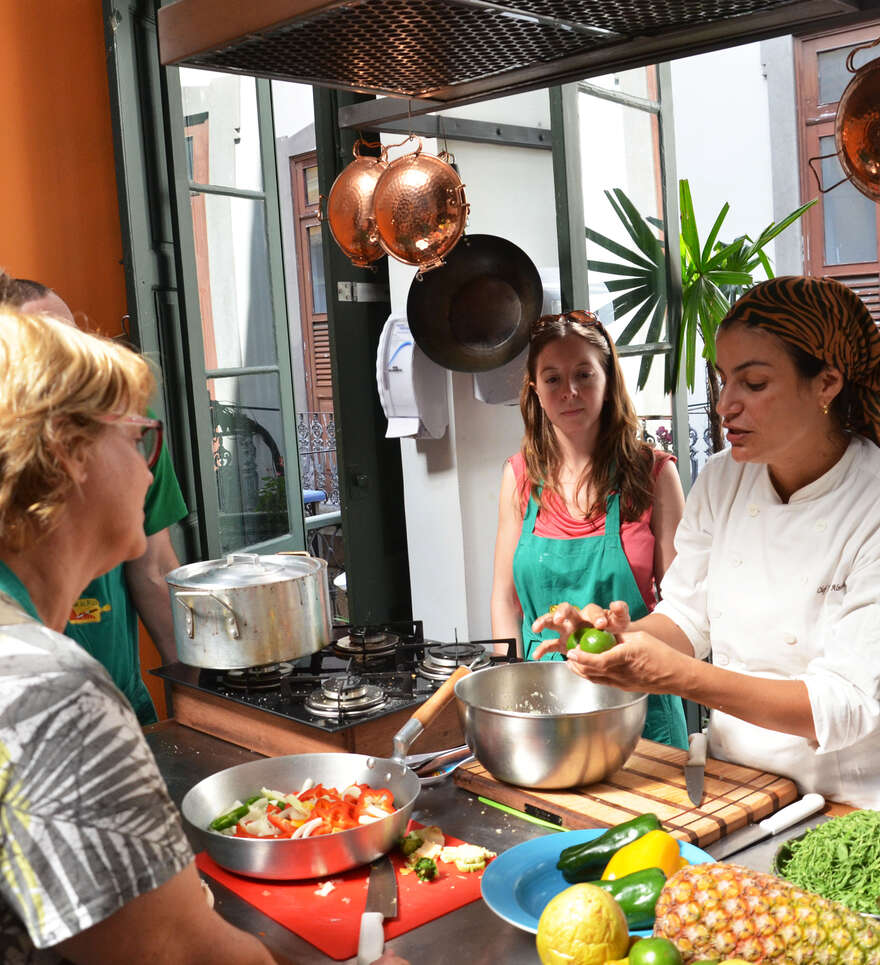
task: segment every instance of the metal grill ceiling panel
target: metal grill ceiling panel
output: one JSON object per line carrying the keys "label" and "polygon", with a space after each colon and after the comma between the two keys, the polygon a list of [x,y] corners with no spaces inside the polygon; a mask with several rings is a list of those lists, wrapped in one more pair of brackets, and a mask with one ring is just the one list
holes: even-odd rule
{"label": "metal grill ceiling panel", "polygon": [[497,96],[782,33],[830,25],[879,8],[880,0],[525,0],[352,0],[259,0],[246,5],[237,0],[177,0],[158,11],[162,61],[277,78],[363,92],[429,100],[447,105]]}

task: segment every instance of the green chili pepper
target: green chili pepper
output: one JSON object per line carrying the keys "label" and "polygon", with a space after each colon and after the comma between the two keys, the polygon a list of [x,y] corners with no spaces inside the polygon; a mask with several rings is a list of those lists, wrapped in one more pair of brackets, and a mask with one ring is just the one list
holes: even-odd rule
{"label": "green chili pepper", "polygon": [[244,804],[237,807],[219,816],[212,821],[209,826],[212,830],[219,831],[227,829],[233,826],[247,814],[251,804],[263,797],[260,793],[247,799]]}
{"label": "green chili pepper", "polygon": [[613,880],[595,880],[589,883],[601,888],[613,896],[623,911],[630,929],[644,929],[652,926],[655,918],[655,906],[660,893],[666,881],[666,876],[660,868],[647,868]]}
{"label": "green chili pepper", "polygon": [[557,866],[567,881],[574,883],[589,881],[601,874],[605,866],[616,851],[652,830],[661,830],[659,819],[652,813],[647,813],[609,829],[597,838],[566,848],[561,852]]}

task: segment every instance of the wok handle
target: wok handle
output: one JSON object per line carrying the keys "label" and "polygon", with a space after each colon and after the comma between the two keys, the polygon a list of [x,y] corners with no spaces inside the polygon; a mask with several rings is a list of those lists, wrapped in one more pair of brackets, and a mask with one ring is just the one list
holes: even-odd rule
{"label": "wok handle", "polygon": [[460,666],[450,676],[426,702],[416,709],[412,717],[419,721],[424,729],[428,726],[452,698],[454,694],[454,688],[457,681],[471,672],[467,666]]}

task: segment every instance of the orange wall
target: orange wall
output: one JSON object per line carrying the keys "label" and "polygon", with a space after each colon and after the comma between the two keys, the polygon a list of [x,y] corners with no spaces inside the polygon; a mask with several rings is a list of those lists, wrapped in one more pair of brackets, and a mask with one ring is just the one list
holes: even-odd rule
{"label": "orange wall", "polygon": [[[81,319],[86,314],[94,327],[110,335],[118,334],[126,303],[108,85],[105,59],[101,0],[41,0],[36,17],[33,3],[0,2],[0,85],[3,107],[0,134],[0,265],[15,276],[33,278],[54,288]],[[159,665],[158,654],[142,630],[141,654],[144,667]],[[158,678],[145,675],[160,714],[164,717],[164,699]]]}

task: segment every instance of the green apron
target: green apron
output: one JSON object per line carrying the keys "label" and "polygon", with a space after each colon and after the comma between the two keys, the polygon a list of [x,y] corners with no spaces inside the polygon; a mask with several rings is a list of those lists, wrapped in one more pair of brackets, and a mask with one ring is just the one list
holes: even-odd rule
{"label": "green apron", "polygon": [[[599,602],[607,606],[611,601],[620,600],[628,603],[631,619],[638,619],[649,612],[623,549],[620,532],[619,495],[613,492],[607,499],[604,535],[569,539],[558,539],[536,536],[534,531],[539,505],[534,493],[530,496],[513,562],[514,583],[523,612],[522,634],[525,659],[530,659],[541,639],[554,639],[559,634],[545,629],[538,639],[530,628],[537,617],[547,612],[551,605],[565,601],[581,607],[591,602]],[[681,698],[676,695],[651,695],[648,699],[647,717],[642,737],[681,748],[687,748],[687,730]],[[541,659],[566,659],[563,654],[551,652]]]}

